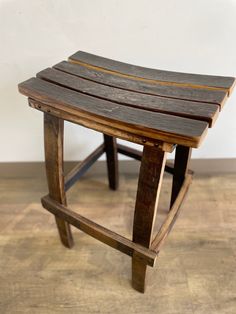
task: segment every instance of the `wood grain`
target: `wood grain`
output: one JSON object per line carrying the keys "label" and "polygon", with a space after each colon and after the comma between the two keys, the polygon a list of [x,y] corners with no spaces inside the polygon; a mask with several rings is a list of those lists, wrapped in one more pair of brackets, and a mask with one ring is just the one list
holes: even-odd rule
{"label": "wood grain", "polygon": [[[118,152],[119,153],[124,155],[135,159],[141,161],[143,152],[141,151],[128,146],[120,144],[117,144],[117,148]],[[171,174],[175,173],[174,172],[174,164],[171,162],[166,162],[165,169],[165,171]]]}
{"label": "wood grain", "polygon": [[227,92],[220,90],[209,90],[190,87],[180,86],[161,84],[158,82],[144,81],[136,80],[132,77],[128,77],[112,72],[101,71],[100,69],[88,67],[83,64],[75,64],[68,62],[64,61],[55,65],[54,68],[73,75],[106,85],[114,87],[118,87],[121,89],[138,92],[144,94],[154,95],[164,97],[170,98],[187,100],[191,101],[213,103],[223,106],[227,98]]}
{"label": "wood grain", "polygon": [[34,99],[29,98],[28,102],[30,107],[34,108],[42,112],[49,112],[55,116],[74,123],[79,124],[83,126],[112,136],[142,145],[149,146],[153,146],[158,147],[167,152],[173,152],[175,145],[155,139],[152,139],[146,136],[144,136],[144,132],[140,135],[132,133],[132,129],[129,133],[128,131],[115,128],[112,124],[108,125],[105,125],[99,122],[94,118],[91,121],[91,115],[80,114],[79,116],[75,113],[74,115],[71,109],[69,114],[61,109],[60,104],[56,109],[54,105],[47,105],[38,101],[32,100]]}
{"label": "wood grain", "polygon": [[129,64],[117,61],[102,57],[82,51],[79,51],[68,58],[68,59],[76,62],[80,62],[111,71],[121,73],[126,75],[143,79],[158,81],[172,84],[177,85],[182,85],[201,88],[216,88],[223,89],[229,91],[233,86],[235,82],[235,78],[231,77],[205,75],[184,73],[169,71],[157,70]]}
{"label": "wood grain", "polygon": [[[145,247],[149,248],[151,244],[154,224],[156,215],[157,207],[165,165],[166,159],[166,153],[159,149],[158,148],[144,147],[140,169],[134,216],[133,227],[133,242],[137,243]],[[147,265],[138,260],[134,254],[132,261],[132,284],[135,289],[141,292],[145,292],[146,276],[146,271]]]}
{"label": "wood grain", "polygon": [[169,233],[175,222],[178,216],[180,208],[187,193],[192,179],[192,175],[188,173],[185,177],[183,182],[175,198],[168,215],[151,244],[151,249],[158,253],[164,241]]}
{"label": "wood grain", "polygon": [[27,96],[37,100],[46,104],[51,104],[56,108],[61,107],[69,113],[72,108],[74,114],[80,116],[85,112],[90,119],[95,119],[107,125],[111,125],[126,131],[141,134],[175,144],[187,144],[187,146],[198,147],[205,136],[207,132],[208,126],[206,122],[195,120],[154,112],[149,112],[144,110],[126,107],[103,100],[99,100],[93,97],[64,88],[36,78],[33,78],[19,85],[20,92]]}
{"label": "wood grain", "polygon": [[86,94],[117,103],[137,108],[149,110],[150,111],[166,113],[184,117],[206,121],[208,122],[211,127],[215,121],[219,112],[219,106],[215,104],[201,103],[161,97],[133,92],[111,87],[94,82],[59,71],[55,69],[48,68],[38,73],[37,77],[44,79],[48,81]]}
{"label": "wood grain", "polygon": [[[50,197],[61,204],[66,205],[66,198],[64,186],[63,159],[63,139],[64,121],[46,113],[44,115],[44,136],[45,158],[45,163],[47,178],[49,193]],[[59,217],[55,217],[61,241],[63,245],[69,248],[73,247],[73,240],[71,230],[69,224]]]}

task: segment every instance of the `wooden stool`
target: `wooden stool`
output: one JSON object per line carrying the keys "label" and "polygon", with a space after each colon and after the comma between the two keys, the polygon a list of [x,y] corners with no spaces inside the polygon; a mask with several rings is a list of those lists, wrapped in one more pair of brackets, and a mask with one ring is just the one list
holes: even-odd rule
{"label": "wooden stool", "polygon": [[[192,148],[198,148],[207,133],[208,127],[212,127],[235,83],[235,78],[181,73],[150,69],[127,64],[79,51],[68,59],[38,73],[36,77],[19,84],[19,91],[29,97],[29,106],[44,112],[44,124],[45,158],[49,195],[42,198],[42,206],[54,215],[62,243],[70,249],[74,244],[70,228],[70,224],[108,245],[132,257],[132,286],[139,291],[144,292],[147,265],[154,266],[159,250],[175,221],[191,181],[193,173],[188,168]],[[114,190],[118,189],[118,165],[117,152],[141,161],[133,225],[133,239],[131,240],[101,226],[71,210],[67,206],[65,193],[80,177],[104,152],[106,153],[110,188]],[[63,167],[63,126],[64,120],[72,122],[103,133],[105,142],[69,173],[64,176]],[[164,169],[173,175],[173,181],[169,213],[157,234],[153,238],[153,230]],[[143,145],[143,153],[116,143],[116,138],[122,139]],[[166,154],[176,149],[174,165],[166,163]]]}

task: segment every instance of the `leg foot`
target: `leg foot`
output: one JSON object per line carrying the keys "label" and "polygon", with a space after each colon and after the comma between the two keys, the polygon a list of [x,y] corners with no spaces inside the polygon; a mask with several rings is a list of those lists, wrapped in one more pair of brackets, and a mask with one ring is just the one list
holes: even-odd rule
{"label": "leg foot", "polygon": [[59,234],[61,242],[66,248],[72,248],[74,244],[73,237],[71,231],[70,225],[66,222],[63,220],[59,218],[55,217],[55,219]]}
{"label": "leg foot", "polygon": [[132,287],[136,290],[142,293],[146,292],[145,291],[146,283],[146,279],[147,265],[141,262],[134,257],[132,259]]}

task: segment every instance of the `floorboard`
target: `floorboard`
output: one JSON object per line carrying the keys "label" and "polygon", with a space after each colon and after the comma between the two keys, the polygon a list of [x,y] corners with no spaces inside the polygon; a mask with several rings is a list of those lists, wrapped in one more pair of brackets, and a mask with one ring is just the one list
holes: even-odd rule
{"label": "floorboard", "polygon": [[[0,179],[0,313],[81,313],[124,313],[198,314],[235,314],[236,302],[236,274],[235,270],[236,260],[236,174],[195,176],[181,214],[159,256],[155,270],[150,268],[151,278],[146,293],[142,295],[131,288],[131,261],[129,257],[103,244],[73,228],[75,247],[69,251],[60,244],[53,217],[41,207],[39,199],[48,192],[44,181],[38,177]],[[116,192],[108,189],[107,178],[103,176],[91,176],[81,179],[68,193],[68,202],[72,208],[87,217],[127,237],[131,237],[132,218],[137,186],[137,176],[121,174],[120,179],[120,188]],[[169,203],[170,176],[166,175],[161,193],[160,206],[157,216],[156,229],[165,216]]]}

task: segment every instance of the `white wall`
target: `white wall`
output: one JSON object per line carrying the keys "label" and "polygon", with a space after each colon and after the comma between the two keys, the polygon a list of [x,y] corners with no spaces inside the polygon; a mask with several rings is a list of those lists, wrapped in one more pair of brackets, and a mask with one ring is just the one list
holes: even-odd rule
{"label": "white wall", "polygon": [[[39,71],[60,61],[78,50],[82,50],[124,61],[149,67],[180,71],[232,76],[236,76],[236,0],[92,0],[0,0],[0,97],[1,101],[0,128],[0,137],[1,148],[0,161],[38,161],[43,160],[42,114],[29,108],[25,97],[19,94],[17,90],[17,84],[26,79],[33,76]],[[213,130],[209,130],[209,135],[201,148],[194,152],[194,156],[200,158],[213,158],[236,157],[236,91],[229,100]],[[66,160],[82,159],[101,139],[101,135],[78,126],[66,124]]]}

